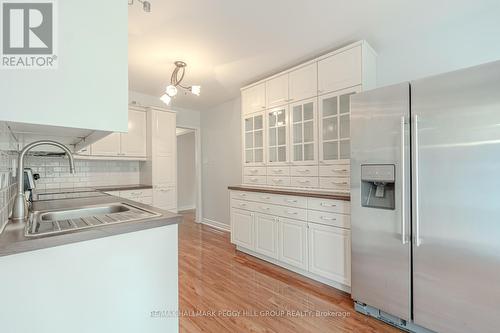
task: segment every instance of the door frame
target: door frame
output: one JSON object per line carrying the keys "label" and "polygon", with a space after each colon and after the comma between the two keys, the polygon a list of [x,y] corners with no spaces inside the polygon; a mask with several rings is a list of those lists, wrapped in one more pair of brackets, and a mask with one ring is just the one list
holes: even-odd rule
{"label": "door frame", "polygon": [[[195,138],[195,180],[196,192],[195,209],[196,213],[195,220],[196,223],[200,223],[203,221],[202,210],[202,171],[201,148],[201,134],[200,127],[196,126],[180,126],[176,125],[176,128],[186,129],[194,132]],[[176,148],[177,150],[177,143]],[[178,157],[178,151],[177,154]]]}

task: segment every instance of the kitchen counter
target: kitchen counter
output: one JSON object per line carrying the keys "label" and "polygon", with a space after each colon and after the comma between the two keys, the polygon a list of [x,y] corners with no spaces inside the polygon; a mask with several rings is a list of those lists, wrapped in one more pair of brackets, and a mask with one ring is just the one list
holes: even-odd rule
{"label": "kitchen counter", "polygon": [[[69,231],[67,233],[48,236],[30,237],[25,237],[25,229],[27,220],[15,223],[9,222],[0,236],[0,257],[73,243],[128,233],[180,223],[181,221],[181,216],[176,214],[136,202],[110,195],[103,196],[73,199],[38,201],[33,202],[33,210],[38,211],[68,209],[72,209],[90,205],[116,203],[124,203],[151,211],[160,214],[160,216],[134,221],[92,227],[85,229]],[[65,193],[70,193],[72,189],[67,189]]]}
{"label": "kitchen counter", "polygon": [[321,198],[326,199],[332,199],[337,200],[350,201],[350,194],[346,193],[333,192],[329,191],[325,191],[311,190],[305,189],[301,190],[281,188],[261,187],[245,185],[237,185],[235,186],[229,186],[228,189],[230,190],[239,191],[256,192],[273,194],[298,196],[309,197]]}

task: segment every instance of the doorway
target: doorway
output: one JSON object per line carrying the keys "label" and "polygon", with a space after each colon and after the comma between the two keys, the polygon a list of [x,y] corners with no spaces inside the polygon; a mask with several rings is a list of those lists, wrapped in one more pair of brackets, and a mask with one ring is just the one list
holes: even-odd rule
{"label": "doorway", "polygon": [[201,219],[201,159],[201,155],[199,129],[192,128],[176,127],[177,145],[177,210],[180,212],[190,212],[196,216],[195,221],[200,223]]}

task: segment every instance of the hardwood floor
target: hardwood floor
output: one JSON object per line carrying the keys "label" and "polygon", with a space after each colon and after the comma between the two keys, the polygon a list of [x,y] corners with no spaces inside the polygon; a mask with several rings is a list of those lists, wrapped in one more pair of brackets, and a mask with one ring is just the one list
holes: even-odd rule
{"label": "hardwood floor", "polygon": [[295,332],[299,333],[316,332],[402,332],[392,327],[354,311],[353,303],[348,294],[237,251],[231,243],[229,234],[194,222],[193,212],[184,213],[184,221],[179,228],[179,278],[180,318],[180,332],[186,333],[205,332],[261,332],[272,333]]}

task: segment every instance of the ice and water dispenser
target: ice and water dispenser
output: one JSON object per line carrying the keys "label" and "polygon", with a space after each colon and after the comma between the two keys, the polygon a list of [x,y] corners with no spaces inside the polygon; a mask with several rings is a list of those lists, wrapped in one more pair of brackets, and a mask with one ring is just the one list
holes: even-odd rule
{"label": "ice and water dispenser", "polygon": [[361,165],[361,203],[363,207],[368,207],[382,209],[395,209],[395,165],[389,164],[368,164],[366,165]]}

